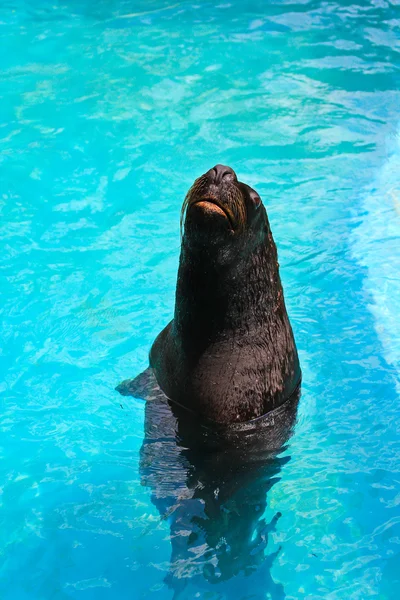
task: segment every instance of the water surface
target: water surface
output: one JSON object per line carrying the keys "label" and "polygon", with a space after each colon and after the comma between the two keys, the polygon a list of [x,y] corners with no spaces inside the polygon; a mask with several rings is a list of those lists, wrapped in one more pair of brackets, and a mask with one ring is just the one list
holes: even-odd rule
{"label": "water surface", "polygon": [[[398,0],[351,1],[201,2],[124,1],[48,2],[41,0],[9,0],[0,5],[0,198],[1,360],[0,596],[5,600],[120,600],[141,598],[276,599],[397,599],[400,595],[400,451],[399,447],[400,291],[398,268],[400,257],[400,73],[400,6]],[[147,366],[147,353],[156,334],[172,316],[179,245],[179,210],[193,179],[218,162],[233,166],[240,178],[256,188],[265,202],[278,248],[285,294],[303,369],[303,390],[295,432],[265,490],[265,558],[229,578],[212,580],[208,549],[198,543],[194,571],[188,561],[171,565],[170,529],[174,514],[162,518],[138,472],[144,427],[144,402],[123,400],[113,389],[123,379],[134,376]]]}

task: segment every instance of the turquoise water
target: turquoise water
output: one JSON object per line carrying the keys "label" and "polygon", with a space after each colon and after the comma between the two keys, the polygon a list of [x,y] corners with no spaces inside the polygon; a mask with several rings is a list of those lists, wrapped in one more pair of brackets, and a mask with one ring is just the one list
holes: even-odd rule
{"label": "turquoise water", "polygon": [[[400,134],[400,5],[398,0],[319,2],[315,0],[230,2],[86,1],[9,0],[0,4],[0,278],[1,282],[0,597],[5,600],[99,600],[204,598],[211,599],[396,599],[400,597],[400,324]],[[194,178],[218,162],[234,167],[240,178],[256,188],[265,202],[278,248],[287,304],[303,369],[303,390],[295,432],[267,493],[265,522],[270,523],[264,559],[231,577],[209,580],[209,554],[204,543],[171,564],[170,528],[175,515],[160,516],[148,486],[141,484],[140,451],[143,439],[144,402],[123,398],[113,389],[123,379],[134,376],[146,367],[148,350],[156,334],[172,316],[179,245],[179,212],[185,193]],[[188,532],[175,532],[178,545]]]}

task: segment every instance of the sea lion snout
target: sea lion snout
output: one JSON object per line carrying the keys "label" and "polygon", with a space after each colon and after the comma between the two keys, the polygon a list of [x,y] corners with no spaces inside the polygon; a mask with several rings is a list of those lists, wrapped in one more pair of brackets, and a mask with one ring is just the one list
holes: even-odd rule
{"label": "sea lion snout", "polygon": [[192,243],[198,241],[204,243],[212,232],[213,236],[212,244],[224,243],[229,238],[229,234],[241,232],[245,226],[247,218],[247,212],[245,198],[242,192],[234,170],[226,165],[217,164],[196,180],[186,196],[181,213],[181,226],[184,226],[185,233]]}
{"label": "sea lion snout", "polygon": [[233,169],[226,165],[218,164],[211,169],[207,173],[209,177],[214,184],[220,184],[224,178],[229,178],[232,180],[237,181],[236,174]]}

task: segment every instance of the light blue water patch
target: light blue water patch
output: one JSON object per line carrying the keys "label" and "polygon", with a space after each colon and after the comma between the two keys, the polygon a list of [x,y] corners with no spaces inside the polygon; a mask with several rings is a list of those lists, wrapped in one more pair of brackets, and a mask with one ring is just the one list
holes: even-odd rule
{"label": "light blue water patch", "polygon": [[376,320],[376,330],[382,342],[387,360],[396,366],[400,379],[400,279],[399,275],[400,251],[400,133],[392,140],[387,140],[390,145],[389,155],[368,189],[362,206],[365,212],[362,223],[354,232],[354,253],[357,259],[367,270],[368,275],[364,282],[364,286],[372,300],[369,306]]}
{"label": "light blue water patch", "polygon": [[[397,599],[400,595],[400,472],[398,363],[399,352],[398,305],[398,149],[393,143],[398,133],[400,97],[398,1],[374,0],[368,3],[301,1],[164,2],[11,0],[0,5],[0,395],[0,597],[5,600],[226,599]],[[145,369],[151,342],[172,316],[180,244],[179,217],[183,199],[194,178],[217,163],[232,165],[240,178],[256,188],[265,203],[278,249],[285,297],[302,364],[303,390],[295,432],[286,451],[250,485],[240,485],[206,517],[199,502],[179,492],[190,486],[190,463],[168,451],[164,460],[146,462],[143,401],[123,398],[113,389],[121,381]],[[176,482],[157,496],[165,471],[165,481]],[[250,513],[259,498],[259,516]]]}

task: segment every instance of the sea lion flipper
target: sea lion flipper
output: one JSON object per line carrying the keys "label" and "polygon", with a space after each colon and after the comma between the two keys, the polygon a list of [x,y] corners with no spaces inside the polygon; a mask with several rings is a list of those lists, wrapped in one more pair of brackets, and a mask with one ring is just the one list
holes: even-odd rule
{"label": "sea lion flipper", "polygon": [[115,389],[123,396],[131,396],[148,401],[152,401],[158,399],[165,399],[165,396],[159,386],[153,372],[153,368],[149,367],[133,379],[128,379],[121,382]]}

